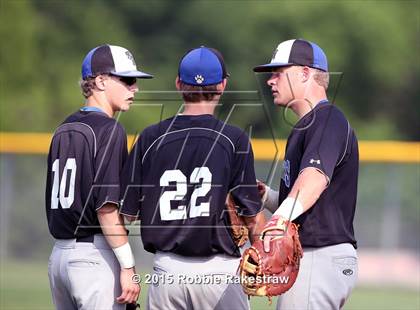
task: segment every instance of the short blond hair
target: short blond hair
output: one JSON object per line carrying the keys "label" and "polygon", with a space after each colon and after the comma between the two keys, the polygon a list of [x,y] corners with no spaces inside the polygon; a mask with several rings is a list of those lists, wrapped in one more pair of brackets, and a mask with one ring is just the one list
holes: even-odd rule
{"label": "short blond hair", "polygon": [[318,69],[312,69],[314,73],[313,76],[313,77],[317,84],[321,86],[326,90],[328,89],[329,83],[329,73]]}

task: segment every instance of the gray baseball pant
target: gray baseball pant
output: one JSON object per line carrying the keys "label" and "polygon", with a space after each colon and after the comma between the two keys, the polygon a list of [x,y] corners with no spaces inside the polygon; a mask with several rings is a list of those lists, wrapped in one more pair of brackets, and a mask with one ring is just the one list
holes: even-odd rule
{"label": "gray baseball pant", "polygon": [[57,310],[67,310],[79,309],[84,310],[103,309],[124,310],[126,305],[119,304],[114,300],[121,294],[120,277],[120,266],[112,250],[109,246],[104,236],[95,234],[93,242],[76,242],[76,239],[60,240],[56,240],[49,262],[48,271],[53,302]]}
{"label": "gray baseball pant", "polygon": [[356,283],[358,271],[358,260],[356,251],[352,245],[348,243],[344,243],[336,245],[317,248],[304,248],[304,254],[302,259],[298,276],[295,283],[289,291],[279,296],[277,304],[277,309],[286,310],[328,310],[341,309],[344,305]]}
{"label": "gray baseball pant", "polygon": [[[155,255],[154,266],[154,274],[160,281],[149,286],[146,309],[153,310],[164,310],[168,309],[187,310],[191,309],[208,310],[229,310],[233,309],[238,310],[249,310],[249,304],[247,297],[244,293],[241,284],[226,280],[235,277],[240,259],[223,255],[217,255],[207,258],[202,258],[184,257],[169,253],[158,253]],[[204,284],[194,281],[187,281],[179,280],[184,276],[191,277],[192,280],[195,276],[202,277],[208,277],[210,283]],[[169,277],[173,280],[171,282],[167,281]],[[220,282],[212,281],[218,278]]]}

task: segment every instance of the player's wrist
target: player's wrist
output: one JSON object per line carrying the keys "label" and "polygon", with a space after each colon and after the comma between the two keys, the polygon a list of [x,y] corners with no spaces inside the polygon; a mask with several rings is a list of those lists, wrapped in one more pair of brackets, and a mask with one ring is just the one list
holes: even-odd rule
{"label": "player's wrist", "polygon": [[123,245],[119,247],[115,248],[113,248],[113,250],[120,264],[122,270],[123,269],[133,269],[135,265],[134,255],[133,255],[130,244],[128,242]]}
{"label": "player's wrist", "polygon": [[279,193],[276,191],[270,188],[269,186],[265,185],[265,192],[262,198],[262,203],[264,208],[268,210],[272,213],[273,213],[277,210],[278,206],[278,201]]}
{"label": "player's wrist", "polygon": [[129,268],[121,268],[121,271],[127,272],[131,272],[135,273],[135,267],[131,267]]}
{"label": "player's wrist", "polygon": [[264,189],[264,192],[262,196],[261,197],[261,201],[263,205],[264,205],[267,200],[268,194],[268,190],[269,192],[270,187],[264,184],[262,188]]}
{"label": "player's wrist", "polygon": [[274,213],[273,216],[278,215],[282,217],[291,221],[292,221],[301,215],[304,211],[303,206],[299,200],[291,197],[287,197],[282,203]]}

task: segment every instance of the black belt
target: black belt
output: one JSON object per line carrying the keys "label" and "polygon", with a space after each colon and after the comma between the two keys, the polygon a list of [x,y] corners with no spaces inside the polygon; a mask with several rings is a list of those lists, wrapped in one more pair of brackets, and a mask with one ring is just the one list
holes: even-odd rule
{"label": "black belt", "polygon": [[82,242],[93,243],[94,241],[94,235],[89,235],[91,236],[78,237],[76,238],[76,242]]}

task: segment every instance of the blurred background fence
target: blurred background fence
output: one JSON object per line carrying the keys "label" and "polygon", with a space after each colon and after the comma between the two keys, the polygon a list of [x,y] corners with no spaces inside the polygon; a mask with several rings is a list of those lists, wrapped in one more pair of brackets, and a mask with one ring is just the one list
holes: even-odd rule
{"label": "blurred background fence", "polygon": [[[418,237],[420,224],[419,181],[420,142],[360,141],[360,156],[361,160],[357,209],[355,221],[355,232],[359,244],[360,270],[359,280],[361,284],[400,286],[419,290],[419,258],[420,246]],[[0,134],[1,203],[0,218],[1,260],[11,260],[42,261],[46,264],[53,242],[48,232],[45,215],[44,202],[46,155],[52,134],[16,133],[4,133]],[[257,177],[271,184],[272,188],[278,188],[281,171],[279,162],[283,155],[285,140],[252,139]],[[143,251],[137,227],[131,227],[133,244],[138,244],[136,248],[138,261],[143,268],[151,269],[151,255]],[[131,135],[128,142],[129,147],[135,137]]]}

